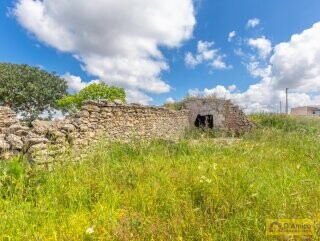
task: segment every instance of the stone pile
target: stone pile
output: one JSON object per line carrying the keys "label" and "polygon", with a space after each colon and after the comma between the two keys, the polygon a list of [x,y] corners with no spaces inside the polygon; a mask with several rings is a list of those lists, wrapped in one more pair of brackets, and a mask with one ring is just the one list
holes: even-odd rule
{"label": "stone pile", "polygon": [[21,154],[26,155],[31,161],[35,155],[39,155],[40,151],[41,152],[48,155],[47,148],[48,148],[47,144],[57,144],[49,135],[50,131],[55,131],[55,122],[50,122],[42,121],[36,120],[38,121],[33,122],[33,127],[31,128],[24,126],[18,122],[11,125],[7,128],[2,129],[2,133],[0,135],[0,159],[6,159],[16,155]]}

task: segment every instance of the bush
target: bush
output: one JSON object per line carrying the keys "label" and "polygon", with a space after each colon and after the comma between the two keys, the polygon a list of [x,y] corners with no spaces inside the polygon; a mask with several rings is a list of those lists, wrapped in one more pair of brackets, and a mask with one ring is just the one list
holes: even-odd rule
{"label": "bush", "polygon": [[256,124],[261,127],[266,127],[273,128],[281,130],[288,132],[296,131],[302,133],[308,134],[309,133],[314,133],[318,132],[320,128],[320,124],[319,120],[315,119],[311,119],[299,117],[290,116],[290,115],[268,114],[253,114],[249,116],[249,119]]}
{"label": "bush", "polygon": [[111,100],[116,100],[116,99],[121,101],[124,102],[126,97],[124,89],[112,86],[110,87],[103,83],[99,83],[101,84],[92,84],[81,90],[78,94],[65,96],[56,102],[61,110],[65,113],[70,113],[75,112],[81,108],[83,104],[86,100],[95,100],[102,99]]}

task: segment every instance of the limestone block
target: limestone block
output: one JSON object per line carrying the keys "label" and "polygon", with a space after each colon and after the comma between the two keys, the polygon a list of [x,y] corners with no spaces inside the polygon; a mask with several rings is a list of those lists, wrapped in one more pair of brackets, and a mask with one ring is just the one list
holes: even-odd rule
{"label": "limestone block", "polygon": [[51,122],[47,121],[36,120],[32,122],[33,129],[32,129],[34,133],[42,135],[46,135],[48,132],[50,128],[51,124]]}
{"label": "limestone block", "polygon": [[10,144],[6,141],[4,139],[0,138],[0,152],[6,151],[10,149]]}
{"label": "limestone block", "polygon": [[83,110],[85,110],[89,112],[99,112],[100,110],[100,108],[98,106],[90,104],[84,106],[80,109]]}
{"label": "limestone block", "polygon": [[24,145],[24,143],[22,141],[21,137],[17,136],[13,134],[9,134],[6,138],[6,141],[10,144],[12,149],[15,150],[22,150]]}
{"label": "limestone block", "polygon": [[84,118],[89,117],[90,114],[89,111],[85,110],[81,110],[81,111],[75,114],[75,117],[80,118]]}
{"label": "limestone block", "polygon": [[75,131],[75,126],[71,124],[65,124],[67,125],[63,125],[61,128],[61,130],[63,130],[67,132],[67,133],[71,133]]}
{"label": "limestone block", "polygon": [[29,127],[23,126],[19,123],[15,123],[17,124],[14,124],[7,128],[4,132],[7,134],[15,134],[19,131],[22,131],[27,132],[31,129],[27,128]]}
{"label": "limestone block", "polygon": [[35,137],[31,137],[27,139],[24,145],[24,148],[23,148],[25,152],[29,150],[30,148],[31,147],[38,144],[45,144],[49,142],[50,141],[46,138],[42,137],[37,137],[33,136]]}

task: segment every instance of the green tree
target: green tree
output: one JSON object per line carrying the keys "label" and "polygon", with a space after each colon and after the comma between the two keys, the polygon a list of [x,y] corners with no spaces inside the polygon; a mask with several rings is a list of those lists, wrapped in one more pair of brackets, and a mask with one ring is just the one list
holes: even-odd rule
{"label": "green tree", "polygon": [[21,65],[6,63],[0,63],[0,105],[4,105],[8,106],[17,112],[21,113],[25,120],[31,121],[39,117],[42,112],[48,111],[49,117],[53,109],[57,107],[56,101],[67,94],[67,84],[64,80],[54,73],[49,73],[36,67],[31,67],[27,65]]}
{"label": "green tree", "polygon": [[73,95],[67,95],[58,100],[57,103],[60,109],[65,113],[75,112],[81,108],[85,100],[96,100],[100,99],[111,100],[111,101],[116,100],[120,100],[124,103],[125,103],[125,99],[126,97],[124,89],[113,86],[109,86],[103,83],[98,84],[95,83],[88,86],[83,89],[78,93]]}

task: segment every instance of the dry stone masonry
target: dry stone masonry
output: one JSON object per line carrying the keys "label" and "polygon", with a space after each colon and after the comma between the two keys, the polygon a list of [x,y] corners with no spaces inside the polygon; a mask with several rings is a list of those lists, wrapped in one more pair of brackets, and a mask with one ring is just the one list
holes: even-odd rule
{"label": "dry stone masonry", "polygon": [[0,133],[3,131],[1,130],[10,127],[12,125],[17,123],[18,121],[16,119],[16,113],[13,111],[8,107],[4,107],[0,106]]}
{"label": "dry stone masonry", "polygon": [[232,103],[230,100],[208,99],[197,99],[193,100],[188,100],[183,103],[183,108],[189,110],[189,121],[191,126],[196,125],[194,126],[201,127],[201,126],[208,127],[213,129],[224,130],[235,134],[239,134],[248,131],[255,126],[248,120],[246,116],[240,108]]}
{"label": "dry stone masonry", "polygon": [[150,107],[133,104],[131,105],[126,105],[119,102],[102,101],[87,101],[79,112],[61,121],[56,121],[50,122],[37,120],[32,123],[32,128],[25,127],[18,122],[15,117],[15,113],[8,108],[4,107],[0,109],[0,159],[3,159],[21,153],[25,154],[32,161],[36,160],[39,155],[45,159],[63,152],[71,146],[77,148],[96,142],[101,138],[105,138],[111,140],[128,140],[133,138],[142,139],[150,139],[154,138],[169,139],[177,139],[182,136],[189,125],[188,118],[188,111],[174,111],[163,108]]}
{"label": "dry stone masonry", "polygon": [[25,126],[16,119],[16,115],[10,108],[4,107],[0,107],[0,160],[5,159],[18,154],[22,154],[28,157],[29,161],[41,164],[41,161],[47,161],[71,149],[76,150],[80,148],[89,146],[102,138],[109,140],[117,140],[124,141],[132,139],[148,139],[157,138],[171,140],[177,139],[183,135],[188,127],[194,126],[197,118],[203,119],[203,116],[213,116],[206,120],[212,121],[212,128],[222,129],[239,133],[250,129],[252,125],[247,119],[241,110],[229,101],[205,101],[201,100],[186,102],[184,110],[174,111],[165,108],[144,106],[133,104],[127,105],[117,101],[113,102],[103,100],[98,101],[87,101],[79,112],[60,121],[45,121],[37,120],[33,122],[31,128]]}

